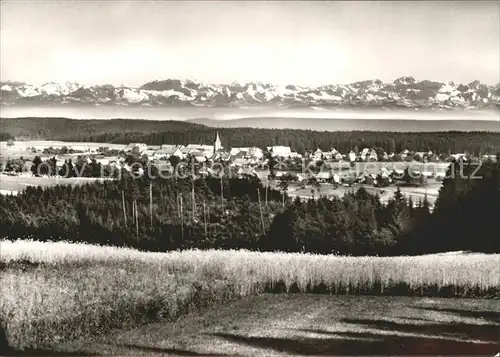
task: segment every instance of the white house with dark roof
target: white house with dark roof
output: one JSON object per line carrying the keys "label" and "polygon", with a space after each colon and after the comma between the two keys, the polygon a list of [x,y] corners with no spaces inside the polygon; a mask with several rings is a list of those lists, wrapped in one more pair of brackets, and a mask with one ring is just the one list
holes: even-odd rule
{"label": "white house with dark roof", "polygon": [[141,153],[141,155],[146,155],[150,160],[153,159],[154,155],[155,154],[157,150],[149,149],[146,150]]}
{"label": "white house with dark roof", "polygon": [[261,160],[264,156],[264,154],[261,148],[257,147],[250,147],[247,152],[247,156],[250,158]]}
{"label": "white house with dark roof", "polygon": [[146,151],[148,147],[147,146],[145,143],[131,143],[124,148],[124,152],[132,152],[136,153],[141,154],[145,151]]}
{"label": "white house with dark roof", "polygon": [[467,154],[463,153],[456,153],[458,154],[454,154],[450,155],[450,157],[456,160],[460,160],[467,161]]}
{"label": "white house with dark roof", "polygon": [[495,156],[497,155],[491,155],[485,154],[487,155],[483,155],[482,159],[485,160],[490,160],[494,162],[496,162],[497,157]]}
{"label": "white house with dark roof", "polygon": [[393,181],[392,179],[392,175],[391,173],[387,168],[383,167],[381,169],[380,176],[383,177],[381,178],[386,180],[390,183],[394,182]]}
{"label": "white house with dark roof", "polygon": [[193,160],[198,163],[203,163],[207,161],[208,161],[208,157],[203,153],[199,152],[194,152],[196,153],[190,154]]}
{"label": "white house with dark roof", "polygon": [[237,171],[237,175],[241,177],[244,176],[255,176],[257,177],[258,175],[254,168],[246,167],[240,167]]}
{"label": "white house with dark roof", "polygon": [[186,147],[187,150],[206,151],[213,151],[214,147],[215,146],[210,145],[196,144],[188,144]]}
{"label": "white house with dark roof", "polygon": [[317,181],[321,182],[325,182],[330,180],[332,177],[332,172],[330,171],[320,171],[313,177],[315,177]]}
{"label": "white house with dark roof", "polygon": [[249,148],[237,147],[235,147],[230,149],[230,154],[232,155],[236,155],[240,153],[240,152],[244,152],[248,151]]}
{"label": "white house with dark roof", "polygon": [[172,156],[176,156],[180,159],[184,158],[183,157],[182,148],[184,147],[181,145],[162,145],[160,149],[156,151],[153,155],[154,160],[165,160],[171,157]]}
{"label": "white house with dark roof", "polygon": [[305,180],[304,175],[299,173],[300,174],[296,174],[297,182],[303,182]]}
{"label": "white house with dark roof", "polygon": [[291,152],[289,156],[292,159],[302,159],[303,157],[303,155],[299,153],[295,152]]}
{"label": "white house with dark roof", "polygon": [[364,171],[360,176],[359,175],[356,181],[360,183],[373,184],[375,181],[376,183],[377,176],[376,174],[368,171]]}
{"label": "white house with dark roof", "polygon": [[332,159],[334,159],[336,161],[342,161],[343,159],[343,155],[339,152],[334,153],[336,154],[332,154]]}
{"label": "white house with dark roof", "polygon": [[400,154],[401,158],[404,159],[411,153],[408,149],[403,150]]}
{"label": "white house with dark roof", "polygon": [[371,150],[368,155],[367,158],[367,160],[374,161],[378,161],[378,155],[375,149],[371,149]]}
{"label": "white house with dark roof", "polygon": [[387,168],[383,167],[382,168],[380,173],[383,178],[389,178],[391,177],[391,173]]}
{"label": "white house with dark roof", "polygon": [[436,180],[443,180],[446,176],[446,172],[436,172],[434,176]]}
{"label": "white house with dark roof", "polygon": [[435,172],[433,171],[425,170],[421,172],[421,175],[426,178],[433,178],[435,176]]}
{"label": "white house with dark roof", "polygon": [[285,157],[289,157],[291,153],[292,152],[290,147],[288,146],[270,146],[272,147],[267,147],[267,149],[271,154],[272,156]]}
{"label": "white house with dark roof", "polygon": [[241,158],[237,158],[233,160],[233,162],[229,165],[232,167],[248,167],[252,166],[256,164],[256,161],[252,159]]}
{"label": "white house with dark roof", "polygon": [[322,150],[318,148],[317,148],[311,156],[311,159],[315,161],[318,161],[323,159],[324,154]]}
{"label": "white house with dark roof", "polygon": [[182,154],[184,158],[192,153],[197,151],[197,149],[193,148],[184,147],[180,149]]}

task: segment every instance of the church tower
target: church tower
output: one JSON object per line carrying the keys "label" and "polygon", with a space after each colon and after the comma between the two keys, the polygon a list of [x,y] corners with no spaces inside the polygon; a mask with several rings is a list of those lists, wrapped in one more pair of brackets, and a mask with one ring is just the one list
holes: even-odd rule
{"label": "church tower", "polygon": [[217,130],[216,137],[214,144],[213,143],[214,148],[214,152],[218,151],[218,150],[222,149],[222,146],[218,131]]}

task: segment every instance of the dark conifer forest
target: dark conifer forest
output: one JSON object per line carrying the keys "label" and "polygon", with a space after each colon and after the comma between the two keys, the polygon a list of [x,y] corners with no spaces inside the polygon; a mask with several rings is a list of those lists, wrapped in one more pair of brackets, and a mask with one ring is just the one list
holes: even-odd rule
{"label": "dark conifer forest", "polygon": [[383,131],[320,131],[287,129],[215,128],[183,121],[158,121],[115,119],[111,120],[80,120],[60,118],[18,118],[14,119],[0,118],[0,131],[5,138],[72,141],[81,142],[95,142],[125,144],[140,142],[150,145],[173,144],[213,144],[215,130],[218,130],[224,147],[248,147],[255,146],[263,148],[275,145],[291,146],[292,150],[301,153],[319,148],[323,150],[334,148],[343,153],[347,153],[356,147],[360,150],[365,147],[381,148],[389,153],[398,153],[406,149],[413,151],[432,151],[437,154],[446,153],[460,153],[467,152],[474,155],[487,154],[495,154],[500,152],[500,132],[418,132],[398,133]]}
{"label": "dark conifer forest", "polygon": [[[28,187],[17,196],[0,196],[0,236],[13,239],[25,237],[42,240],[64,240],[133,247],[156,251],[192,248],[236,248],[359,255],[385,255],[418,254],[456,250],[468,250],[486,252],[500,252],[500,163],[489,161],[480,165],[451,163],[433,212],[426,199],[415,204],[407,199],[398,191],[388,203],[381,203],[378,197],[361,188],[340,198],[292,199],[282,190],[266,189],[257,178],[209,178],[187,179],[132,177],[125,173],[120,179],[78,186]],[[236,128],[218,128],[224,147],[286,145],[299,152],[319,148],[327,150],[333,147],[345,154],[354,148],[370,147],[381,148],[388,152],[398,152],[405,149],[422,151],[431,150],[437,153],[468,152],[474,155],[500,153],[500,133],[482,132],[395,133],[387,132],[324,132],[304,130],[283,130]],[[19,119],[0,119],[0,140],[35,139],[118,143],[143,142],[150,145],[166,144],[212,143],[215,129],[201,125],[175,121],[154,122],[131,120],[80,120],[45,118],[23,118]],[[82,176],[91,177],[101,173],[100,165],[87,165],[87,171],[81,169],[81,162],[68,165],[81,171]],[[71,176],[71,170],[61,175]],[[47,161],[55,167],[55,160]]]}
{"label": "dark conifer forest", "polygon": [[0,236],[14,239],[23,237],[41,240],[61,240],[134,247],[154,251],[194,248],[239,248],[296,252],[332,253],[355,255],[407,255],[460,250],[487,252],[500,252],[500,163],[488,162],[481,165],[452,163],[442,186],[435,209],[431,214],[427,200],[412,205],[398,190],[392,200],[385,204],[362,188],[347,194],[342,198],[320,198],[303,201],[282,196],[283,192],[265,188],[257,178],[205,178],[201,179],[139,178],[123,175],[121,179],[77,186],[29,187],[17,196],[0,196]]}

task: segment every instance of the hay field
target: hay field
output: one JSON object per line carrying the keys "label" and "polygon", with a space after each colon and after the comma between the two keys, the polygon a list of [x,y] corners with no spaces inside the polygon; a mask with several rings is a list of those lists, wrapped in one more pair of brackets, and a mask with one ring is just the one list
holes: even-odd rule
{"label": "hay field", "polygon": [[[23,157],[24,159],[31,160],[36,156],[40,156],[44,149],[51,147],[55,149],[59,149],[63,147],[71,148],[74,150],[85,152],[96,152],[101,147],[106,147],[115,150],[122,150],[127,146],[122,144],[101,143],[87,142],[70,142],[60,141],[38,140],[20,140],[14,142],[13,146],[9,146],[6,141],[0,141],[0,161],[5,161],[9,159],[13,159]],[[66,157],[75,157],[82,154],[75,153],[77,154],[73,154],[63,155]],[[33,153],[30,149],[34,147],[39,152]]]}
{"label": "hay field", "polygon": [[110,180],[110,178],[95,178],[77,177],[73,178],[55,177],[47,177],[49,176],[37,177],[27,173],[21,174],[17,176],[11,176],[0,173],[0,189],[3,194],[9,194],[11,193],[16,194],[31,186],[37,186],[46,187],[58,185],[82,185],[94,182],[102,182],[106,180]]}
{"label": "hay field", "polygon": [[124,149],[128,145],[120,144],[105,143],[91,142],[68,142],[64,141],[42,140],[20,140],[18,141],[14,141],[13,146],[8,146],[6,141],[0,141],[0,148],[2,151],[13,152],[22,152],[26,150],[26,148],[35,148],[38,150],[42,150],[51,147],[55,149],[59,149],[65,146],[69,148],[73,148],[75,150],[80,150],[85,151],[91,149],[96,150],[100,147],[108,147],[109,149],[113,149],[120,150]]}
{"label": "hay field", "polygon": [[265,292],[302,292],[346,294],[441,296],[485,296],[498,293],[500,282],[500,255],[470,254],[454,254],[411,257],[349,257],[239,251],[196,250],[164,253],[147,253],[130,249],[66,243],[36,242],[27,240],[9,241],[5,240],[0,243],[1,284],[0,291],[0,321],[4,321],[8,343],[17,349],[50,347],[60,342],[107,332],[112,328],[120,328],[162,317],[174,320],[180,316],[204,306],[211,305]]}

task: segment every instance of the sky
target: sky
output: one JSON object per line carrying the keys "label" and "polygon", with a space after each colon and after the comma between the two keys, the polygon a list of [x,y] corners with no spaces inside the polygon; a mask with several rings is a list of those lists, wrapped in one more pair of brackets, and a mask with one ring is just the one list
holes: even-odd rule
{"label": "sky", "polygon": [[215,83],[255,81],[278,84],[316,85],[353,82],[370,79],[390,81],[402,76],[441,81],[452,80],[457,83],[468,83],[474,80],[493,85],[500,81],[500,2],[437,2],[433,1],[405,2],[346,2],[184,1],[141,2],[101,1],[1,1],[0,41],[1,79],[23,81],[33,84],[42,84],[46,82],[75,80],[85,84],[106,84],[138,86],[150,81],[170,78],[189,79]]}

